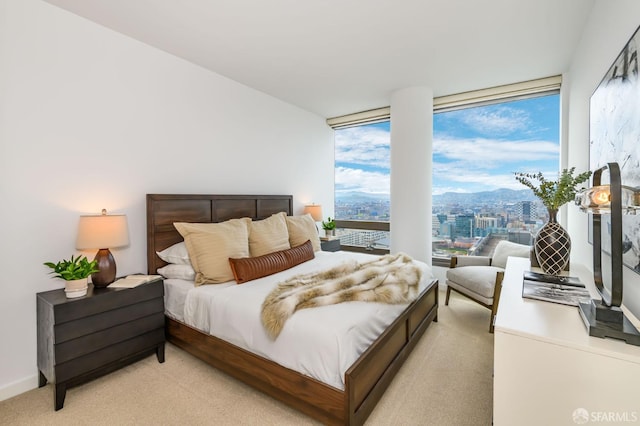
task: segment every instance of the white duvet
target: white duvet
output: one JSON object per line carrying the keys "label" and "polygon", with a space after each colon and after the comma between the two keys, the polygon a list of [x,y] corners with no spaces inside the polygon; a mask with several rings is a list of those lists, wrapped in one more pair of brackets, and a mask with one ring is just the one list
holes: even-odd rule
{"label": "white duvet", "polygon": [[[234,282],[194,287],[193,282],[171,279],[165,279],[165,307],[167,315],[214,336],[339,389],[344,389],[344,373],[394,319],[404,310],[407,305],[390,305],[381,303],[351,302],[300,310],[293,314],[276,340],[272,340],[265,332],[260,320],[261,305],[268,294],[278,283],[294,275],[328,269],[348,259],[355,259],[364,262],[374,259],[372,255],[348,252],[315,252],[315,258],[293,268],[276,274],[239,285]],[[415,261],[423,271],[420,287],[421,292],[433,278],[429,265]]]}

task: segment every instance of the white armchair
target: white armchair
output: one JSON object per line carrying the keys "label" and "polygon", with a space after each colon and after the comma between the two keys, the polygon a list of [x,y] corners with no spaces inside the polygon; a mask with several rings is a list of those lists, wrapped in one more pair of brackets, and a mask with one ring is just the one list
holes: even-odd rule
{"label": "white armchair", "polygon": [[493,333],[493,324],[499,301],[504,270],[508,257],[512,256],[530,258],[532,247],[505,241],[500,241],[495,248],[493,257],[479,256],[452,256],[450,268],[446,273],[446,281],[447,289],[445,303],[448,307],[450,295],[452,290],[467,297],[485,307],[491,310],[489,332]]}

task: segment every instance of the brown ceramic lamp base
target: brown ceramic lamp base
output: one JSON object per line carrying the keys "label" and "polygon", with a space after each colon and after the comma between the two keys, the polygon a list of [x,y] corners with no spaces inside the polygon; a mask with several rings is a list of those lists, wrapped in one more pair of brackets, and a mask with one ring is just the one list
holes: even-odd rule
{"label": "brown ceramic lamp base", "polygon": [[92,281],[94,287],[105,287],[114,282],[116,275],[116,265],[115,260],[109,249],[100,249],[97,253],[95,257],[99,271],[91,275]]}

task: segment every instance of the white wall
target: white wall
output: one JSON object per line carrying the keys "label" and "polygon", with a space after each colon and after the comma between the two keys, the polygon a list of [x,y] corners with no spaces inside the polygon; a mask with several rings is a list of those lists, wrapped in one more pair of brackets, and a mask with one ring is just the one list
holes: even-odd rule
{"label": "white wall", "polygon": [[[591,13],[589,21],[571,63],[570,69],[563,80],[564,88],[563,95],[569,95],[568,130],[568,166],[576,166],[580,171],[589,169],[589,101],[592,93],[624,46],[640,24],[640,3],[636,0],[597,0]],[[571,261],[586,264],[592,271],[592,248],[587,239],[587,215],[580,213],[574,205],[568,208],[568,230],[572,239],[572,255]],[[640,276],[624,267],[624,291],[623,304],[633,312],[636,317],[640,317]],[[610,260],[608,256],[603,256],[603,264],[609,264]]]}
{"label": "white wall", "polygon": [[42,263],[73,255],[78,215],[106,210],[128,215],[131,247],[113,250],[120,275],[146,270],[145,193],[220,193],[293,194],[296,213],[301,213],[303,204],[313,201],[324,205],[324,214],[333,216],[333,132],[325,125],[324,119],[95,24],[38,0],[0,0],[0,216],[1,230],[0,363],[0,400],[37,386],[36,345],[36,292],[61,288],[63,284],[49,278]]}

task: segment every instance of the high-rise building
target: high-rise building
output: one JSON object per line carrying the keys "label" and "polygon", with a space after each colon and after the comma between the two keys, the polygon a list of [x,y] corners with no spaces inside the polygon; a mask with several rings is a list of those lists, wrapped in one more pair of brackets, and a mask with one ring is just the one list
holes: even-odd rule
{"label": "high-rise building", "polygon": [[530,201],[520,201],[515,206],[516,210],[516,214],[519,220],[525,223],[530,223],[534,222],[538,219],[537,206],[534,202]]}
{"label": "high-rise building", "polygon": [[440,227],[441,223],[438,217],[439,215],[434,214],[433,216],[432,214],[432,236],[436,236],[440,235]]}
{"label": "high-rise building", "polygon": [[476,228],[483,229],[493,228],[497,228],[498,226],[498,219],[494,217],[479,217],[477,218],[476,219]]}
{"label": "high-rise building", "polygon": [[[474,236],[473,233],[475,222],[475,218],[474,214],[470,214],[462,214],[456,215],[455,222],[455,238],[461,237],[462,238],[471,238]],[[453,240],[453,234],[452,237]]]}

